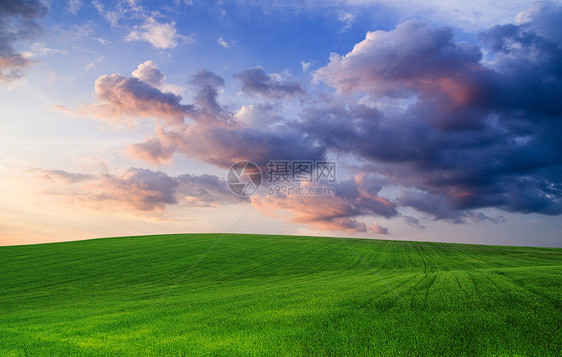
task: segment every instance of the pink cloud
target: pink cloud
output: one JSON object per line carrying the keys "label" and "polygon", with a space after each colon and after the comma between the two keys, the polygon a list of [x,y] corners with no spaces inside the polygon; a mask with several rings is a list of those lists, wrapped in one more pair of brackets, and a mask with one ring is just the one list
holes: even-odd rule
{"label": "pink cloud", "polygon": [[[92,117],[97,119],[148,118],[160,120],[169,125],[179,125],[183,123],[186,116],[192,112],[193,106],[181,104],[181,97],[172,93],[165,92],[135,77],[128,77],[115,73],[111,75],[102,75],[95,82],[95,95],[97,100],[90,104],[82,105],[77,111],[57,104],[54,108],[76,115]],[[156,80],[156,78],[149,78],[148,75],[155,75],[153,67],[153,73],[147,73],[148,69],[144,67],[135,71],[136,75],[146,80]]]}
{"label": "pink cloud", "polygon": [[289,212],[287,215],[278,214],[279,216],[292,222],[306,224],[324,230],[330,230],[354,232],[371,232],[379,234],[387,234],[389,230],[376,224],[368,227],[365,223],[358,221],[357,217],[372,215],[380,215],[388,217],[392,217],[398,214],[393,203],[387,199],[376,195],[376,187],[369,178],[363,175],[359,175],[352,180],[343,182],[335,186],[335,195],[283,195],[251,196],[251,202],[261,211],[272,216],[281,211]]}
{"label": "pink cloud", "polygon": [[38,178],[49,181],[51,184],[47,190],[48,193],[67,196],[77,201],[87,204],[93,204],[101,209],[99,203],[105,202],[134,210],[147,211],[160,211],[170,205],[182,205],[202,207],[240,202],[238,198],[230,193],[224,180],[212,175],[188,175],[170,176],[164,172],[145,169],[131,168],[120,175],[104,174],[94,175],[90,174],[72,173],[61,170],[47,170],[37,169],[31,170]]}

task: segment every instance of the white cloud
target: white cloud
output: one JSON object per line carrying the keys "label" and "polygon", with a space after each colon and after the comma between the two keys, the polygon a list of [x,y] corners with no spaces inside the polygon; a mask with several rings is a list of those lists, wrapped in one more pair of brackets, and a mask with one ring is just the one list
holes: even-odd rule
{"label": "white cloud", "polygon": [[231,45],[222,38],[224,37],[220,37],[217,39],[217,43],[225,48],[227,48]]}
{"label": "white cloud", "polygon": [[76,15],[83,5],[83,0],[69,0],[68,3],[68,11],[73,14]]}
{"label": "white cloud", "polygon": [[23,57],[28,58],[36,57],[51,54],[60,54],[67,55],[68,53],[69,52],[65,50],[53,49],[46,47],[45,43],[41,42],[36,42],[29,47],[29,51],[23,52],[22,55]]}
{"label": "white cloud", "polygon": [[53,26],[52,30],[56,35],[58,41],[63,42],[68,42],[81,41],[86,39],[90,39],[95,32],[95,26],[93,22],[89,21],[81,25],[75,25],[69,28],[63,28],[58,25]]}
{"label": "white cloud", "polygon": [[303,72],[307,72],[310,67],[311,63],[312,62],[307,62],[301,61],[301,64]]}
{"label": "white cloud", "polygon": [[[498,1],[482,0],[457,0],[453,1],[435,0],[310,0],[304,1],[287,0],[283,1],[257,1],[266,13],[281,8],[290,8],[331,11],[338,8],[350,13],[355,14],[363,18],[373,16],[377,14],[389,14],[391,21],[398,23],[413,19],[424,19],[435,24],[447,24],[466,31],[478,31],[499,24],[512,22],[516,15],[529,8],[536,0],[502,0]],[[560,4],[560,0],[554,1]]]}
{"label": "white cloud", "polygon": [[338,15],[338,20],[343,23],[344,23],[344,27],[343,27],[342,31],[346,31],[347,30],[352,26],[352,22],[354,21],[355,17],[355,15],[351,13],[343,11],[340,11]]}
{"label": "white cloud", "polygon": [[164,80],[166,77],[156,66],[154,62],[150,60],[146,61],[146,62],[139,64],[136,70],[132,72],[132,76],[137,78],[142,81],[155,87],[160,87],[164,84]]}
{"label": "white cloud", "polygon": [[174,84],[166,83],[163,81],[167,78],[160,70],[152,60],[148,60],[138,65],[137,69],[132,72],[132,76],[152,86],[161,90],[161,91],[168,92],[180,95],[185,91],[185,87]]}
{"label": "white cloud", "polygon": [[193,43],[194,39],[190,36],[186,36],[178,34],[175,26],[176,26],[175,22],[165,23],[161,23],[157,21],[152,17],[148,17],[143,25],[134,27],[136,28],[126,37],[126,41],[147,41],[156,48],[165,49],[174,48],[180,43]]}
{"label": "white cloud", "polygon": [[101,56],[86,64],[85,68],[86,70],[90,70],[94,68],[96,68],[94,67],[106,58],[103,56]]}
{"label": "white cloud", "polygon": [[400,15],[399,21],[403,21],[414,18],[423,18],[427,20],[435,21],[470,31],[478,30],[502,23],[512,22],[515,16],[528,8],[533,4],[534,0],[507,0],[494,2],[487,0],[461,0],[453,1],[433,0],[415,1],[407,0],[343,0],[338,2],[342,5],[359,8],[371,5],[381,5],[392,10],[397,10]]}
{"label": "white cloud", "polygon": [[96,0],[95,0],[91,3],[103,17],[108,21],[109,21],[112,26],[116,26],[118,21],[122,14],[121,15],[118,11],[114,11],[106,10],[104,6],[100,1]]}

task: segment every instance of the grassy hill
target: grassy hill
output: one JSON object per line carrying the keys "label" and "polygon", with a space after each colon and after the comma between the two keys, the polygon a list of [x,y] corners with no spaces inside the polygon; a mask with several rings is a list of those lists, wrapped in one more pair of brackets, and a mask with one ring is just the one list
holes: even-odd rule
{"label": "grassy hill", "polygon": [[26,246],[0,247],[0,356],[75,355],[276,355],[475,356],[559,356],[562,349],[562,249],[488,246],[452,244],[286,236],[191,234],[116,238]]}

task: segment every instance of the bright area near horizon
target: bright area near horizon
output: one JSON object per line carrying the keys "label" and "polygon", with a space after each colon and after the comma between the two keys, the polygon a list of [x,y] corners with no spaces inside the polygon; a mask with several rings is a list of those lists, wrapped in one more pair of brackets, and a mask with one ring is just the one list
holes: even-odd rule
{"label": "bright area near horizon", "polygon": [[[0,3],[0,184],[0,245],[17,245],[102,237],[191,232],[219,232],[330,236],[505,245],[562,247],[562,103],[562,31],[560,2],[507,1],[485,2],[332,1],[276,2],[118,1],[114,2],[11,0]],[[257,163],[265,177],[269,160],[335,162],[338,171],[335,182],[289,182],[302,187],[308,184],[335,188],[335,195],[268,195],[269,181],[252,197],[238,197],[229,191],[226,180],[229,166],[244,159]]]}

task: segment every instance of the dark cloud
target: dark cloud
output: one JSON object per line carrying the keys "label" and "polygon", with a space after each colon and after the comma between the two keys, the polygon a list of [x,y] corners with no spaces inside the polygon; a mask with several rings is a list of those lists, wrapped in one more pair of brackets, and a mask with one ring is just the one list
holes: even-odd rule
{"label": "dark cloud", "polygon": [[194,102],[199,109],[199,115],[208,120],[214,120],[218,118],[225,122],[231,121],[230,120],[228,113],[223,113],[223,108],[217,103],[218,91],[224,86],[224,82],[223,78],[212,72],[202,69],[190,79],[191,84],[195,87]]}
{"label": "dark cloud", "polygon": [[421,229],[425,229],[426,227],[420,223],[420,220],[414,217],[410,216],[403,216],[403,221],[408,225]]}
{"label": "dark cloud", "polygon": [[[361,105],[331,100],[319,106],[317,102],[303,112],[301,124],[303,129],[329,149],[351,153],[372,163],[362,169],[383,175],[394,185],[403,187],[403,194],[394,201],[399,206],[408,206],[426,214],[431,219],[443,219],[458,223],[486,220],[501,222],[503,218],[489,218],[473,209],[493,207],[511,212],[553,214],[562,214],[562,160],[559,154],[562,150],[562,100],[562,40],[558,24],[545,25],[562,10],[560,6],[544,3],[519,16],[521,23],[496,26],[482,33],[481,38],[487,46],[489,61],[482,61],[479,47],[455,42],[448,28],[433,29],[418,21],[402,24],[392,31],[378,31],[370,34],[346,56],[333,55],[328,65],[318,70],[316,77],[327,82],[343,93],[376,96],[390,107],[384,111]],[[411,101],[406,107],[398,108],[392,106],[397,96]]]}
{"label": "dark cloud", "polygon": [[23,76],[23,69],[31,65],[32,61],[18,52],[14,46],[15,42],[18,41],[32,38],[39,34],[42,30],[40,25],[36,21],[37,18],[47,15],[47,8],[38,0],[4,0],[0,2],[0,81],[10,81],[19,78]]}
{"label": "dark cloud", "polygon": [[562,8],[561,6],[550,1],[536,1],[528,10],[524,11],[517,16],[517,20],[519,24],[532,29],[533,32],[540,36],[558,43],[562,37],[562,24],[560,21],[562,14]]}
{"label": "dark cloud", "polygon": [[[472,222],[478,222],[487,220],[496,223],[500,223],[505,221],[504,216],[494,217],[489,217],[481,212],[469,210],[456,209],[449,204],[446,196],[437,194],[432,194],[418,190],[409,189],[404,191],[396,200],[396,204],[401,206],[414,208],[419,212],[424,213],[428,219],[435,220],[445,220],[457,224]],[[420,225],[418,219],[407,216],[403,218],[407,224],[413,225],[419,228],[426,228]]]}
{"label": "dark cloud", "polygon": [[242,82],[242,92],[251,96],[261,96],[266,98],[275,99],[290,97],[299,94],[304,94],[304,91],[299,84],[295,82],[285,81],[279,78],[275,78],[271,75],[266,73],[262,67],[253,67],[255,68],[244,69],[233,76]]}
{"label": "dark cloud", "polygon": [[225,180],[214,175],[203,174],[199,175],[184,174],[177,176],[177,180],[181,183],[177,191],[181,196],[189,198],[187,204],[201,206],[214,206],[223,204],[234,203],[241,201],[245,201],[245,198],[235,197],[229,189]]}
{"label": "dark cloud", "polygon": [[152,162],[165,161],[175,152],[199,159],[220,167],[227,168],[239,161],[250,160],[264,169],[270,160],[319,160],[324,158],[325,149],[314,144],[314,142],[303,133],[287,128],[267,131],[255,128],[233,128],[217,123],[212,125],[199,123],[187,126],[181,130],[159,130],[156,136],[148,138],[144,143],[133,146],[130,150],[134,151],[136,157],[145,158]]}
{"label": "dark cloud", "polygon": [[355,92],[364,92],[373,96],[395,98],[411,98],[417,102],[410,107],[410,116],[417,116],[424,119],[433,126],[442,130],[451,130],[481,126],[481,118],[491,85],[490,79],[486,76],[488,72],[480,63],[482,56],[479,46],[454,42],[452,29],[448,27],[434,28],[422,21],[409,21],[397,26],[395,30],[369,32],[364,40],[357,44],[352,51],[343,56],[332,54],[329,63],[315,72],[314,79],[323,81],[334,87],[341,93],[349,95]]}
{"label": "dark cloud", "polygon": [[350,212],[349,216],[367,216],[372,215],[390,218],[398,215],[397,205],[384,197],[378,196],[383,187],[380,181],[376,178],[370,175],[362,174],[358,174],[353,179],[344,181],[333,185],[337,197],[343,198],[349,202]]}
{"label": "dark cloud", "polygon": [[130,205],[136,209],[141,210],[163,209],[165,205],[177,204],[177,199],[175,194],[179,184],[175,179],[162,172],[155,172],[150,170],[144,169],[131,168],[124,174],[120,176],[107,175],[102,175],[100,179],[100,190],[95,194],[95,198],[100,201],[108,200],[122,202]]}
{"label": "dark cloud", "polygon": [[[400,24],[394,30],[369,32],[364,40],[356,45],[352,51],[343,56],[332,54],[328,64],[315,72],[315,79],[327,82],[343,93],[350,93],[357,90],[365,90],[388,96],[410,96],[412,91],[434,90],[432,85],[445,87],[447,84],[438,84],[439,81],[448,78],[452,81],[466,73],[472,73],[479,68],[478,62],[481,58],[481,52],[478,46],[454,42],[452,29],[448,27],[434,28],[422,21],[414,20]],[[445,92],[449,88],[439,88]]]}

